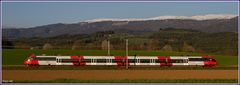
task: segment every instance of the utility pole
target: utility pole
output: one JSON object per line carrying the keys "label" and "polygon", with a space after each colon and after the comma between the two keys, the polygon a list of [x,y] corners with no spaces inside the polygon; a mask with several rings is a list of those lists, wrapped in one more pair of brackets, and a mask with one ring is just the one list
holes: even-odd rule
{"label": "utility pole", "polygon": [[128,69],[128,39],[126,39],[126,59],[127,57],[126,62],[126,69]]}
{"label": "utility pole", "polygon": [[108,38],[108,56],[110,56],[110,42]]}
{"label": "utility pole", "polygon": [[109,35],[108,38],[108,56],[110,56],[110,39],[111,35]]}

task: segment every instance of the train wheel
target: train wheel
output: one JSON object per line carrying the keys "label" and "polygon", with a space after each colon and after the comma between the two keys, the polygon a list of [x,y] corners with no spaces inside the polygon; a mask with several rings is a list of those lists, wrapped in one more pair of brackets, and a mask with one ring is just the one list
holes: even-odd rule
{"label": "train wheel", "polygon": [[33,65],[33,67],[38,69],[40,66],[38,65]]}
{"label": "train wheel", "polygon": [[216,66],[213,65],[208,65],[212,68]]}

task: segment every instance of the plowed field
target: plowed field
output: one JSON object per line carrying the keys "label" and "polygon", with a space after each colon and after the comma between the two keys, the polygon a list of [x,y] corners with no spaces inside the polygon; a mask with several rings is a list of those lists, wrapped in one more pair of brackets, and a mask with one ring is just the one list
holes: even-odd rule
{"label": "plowed field", "polygon": [[44,80],[63,79],[71,79],[90,80],[113,80],[132,79],[237,79],[238,77],[238,70],[3,70],[3,80]]}

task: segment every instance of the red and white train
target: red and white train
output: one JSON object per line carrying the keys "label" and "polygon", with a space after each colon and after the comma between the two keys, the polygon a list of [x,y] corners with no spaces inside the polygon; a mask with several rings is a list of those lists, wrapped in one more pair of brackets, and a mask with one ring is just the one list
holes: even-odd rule
{"label": "red and white train", "polygon": [[80,65],[78,66],[85,65],[119,65],[119,66],[128,64],[129,65],[151,65],[170,66],[186,66],[190,65],[205,66],[214,66],[218,63],[217,62],[213,57],[209,56],[78,56],[74,55],[70,56],[38,56],[32,55],[25,59],[24,64],[27,65]]}

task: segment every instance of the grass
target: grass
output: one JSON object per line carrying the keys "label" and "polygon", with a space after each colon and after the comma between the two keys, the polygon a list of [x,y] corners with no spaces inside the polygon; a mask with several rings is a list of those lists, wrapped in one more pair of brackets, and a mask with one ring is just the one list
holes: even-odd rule
{"label": "grass", "polygon": [[238,81],[238,79],[179,79],[163,80],[151,80],[147,79],[133,80],[126,80],[128,79],[124,80],[86,80],[70,79],[58,79],[54,80],[31,80],[15,81],[11,82],[14,83],[237,83]]}
{"label": "grass", "polygon": [[[48,55],[86,55],[84,56],[93,55],[100,56],[107,55],[107,50],[71,50],[67,49],[55,50],[38,50],[20,49],[3,49],[2,52],[3,57],[2,64],[5,65],[23,65],[23,63],[24,59],[28,57],[28,56],[32,54],[39,55],[45,54]],[[190,53],[186,52],[176,52],[158,51],[154,51],[136,50],[131,50],[130,52],[129,50],[129,55],[135,55],[135,54],[143,56],[156,56],[160,55],[171,56],[190,55],[197,56],[201,56],[209,55],[209,54]],[[219,64],[219,66],[231,66],[235,65],[235,67],[238,63],[238,57],[236,56],[215,55],[214,55],[211,55],[215,57]],[[122,50],[111,50],[111,55],[125,55],[125,52]]]}

